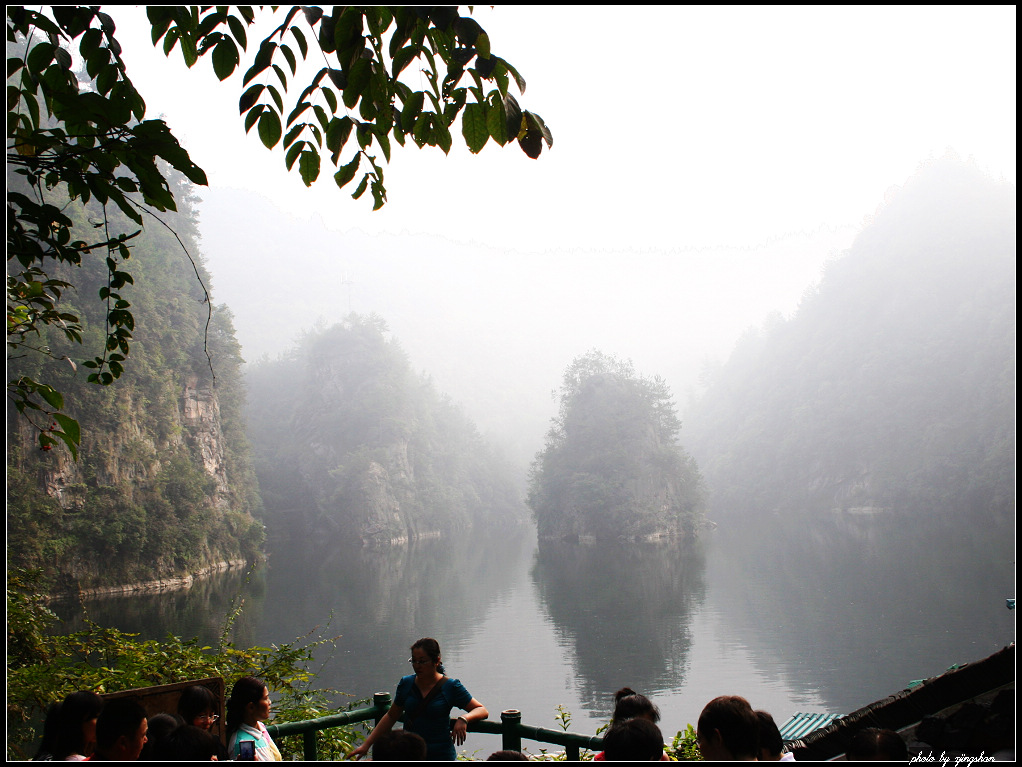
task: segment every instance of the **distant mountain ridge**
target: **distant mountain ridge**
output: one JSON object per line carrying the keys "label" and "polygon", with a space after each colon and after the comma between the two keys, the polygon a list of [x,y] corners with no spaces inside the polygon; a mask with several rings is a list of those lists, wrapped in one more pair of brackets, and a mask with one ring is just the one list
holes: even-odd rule
{"label": "distant mountain ridge", "polygon": [[791,320],[774,319],[763,332],[747,334],[686,416],[686,440],[710,487],[714,514],[778,511],[925,509],[948,505],[1004,514],[1012,513],[1014,493],[1015,339],[1015,186],[990,179],[966,163],[944,160],[927,164],[892,195],[843,256],[829,264],[818,287],[808,292]]}

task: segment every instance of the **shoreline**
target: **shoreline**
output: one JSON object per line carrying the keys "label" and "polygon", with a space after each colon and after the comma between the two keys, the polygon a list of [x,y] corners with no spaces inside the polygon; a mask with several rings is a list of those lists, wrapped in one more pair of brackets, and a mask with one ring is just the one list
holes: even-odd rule
{"label": "shoreline", "polygon": [[186,590],[190,589],[197,579],[217,573],[249,565],[248,561],[243,559],[236,559],[217,562],[191,573],[119,585],[90,588],[81,588],[75,591],[62,592],[54,594],[40,595],[45,602],[59,602],[68,601],[78,598],[88,598],[118,596],[132,596],[140,594]]}

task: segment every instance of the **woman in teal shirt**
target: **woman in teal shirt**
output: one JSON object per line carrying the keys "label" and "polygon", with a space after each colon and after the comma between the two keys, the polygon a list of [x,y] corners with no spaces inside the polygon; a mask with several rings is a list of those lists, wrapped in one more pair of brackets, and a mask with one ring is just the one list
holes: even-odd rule
{"label": "woman in teal shirt", "polygon": [[[393,705],[362,744],[348,755],[357,759],[367,754],[374,741],[391,730],[398,721],[403,721],[405,730],[417,733],[426,741],[428,760],[456,760],[455,746],[465,743],[468,721],[480,721],[489,717],[486,708],[477,700],[471,696],[459,680],[448,679],[444,673],[438,641],[424,637],[411,646],[411,662],[414,674],[403,677],[398,685]],[[455,706],[464,710],[465,714],[458,717],[452,728],[449,715]]]}

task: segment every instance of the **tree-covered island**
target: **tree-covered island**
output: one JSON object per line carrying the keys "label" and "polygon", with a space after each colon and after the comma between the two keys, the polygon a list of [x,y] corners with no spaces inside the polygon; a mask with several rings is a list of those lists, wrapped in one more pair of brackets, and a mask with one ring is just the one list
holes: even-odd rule
{"label": "tree-covered island", "polygon": [[697,467],[677,441],[681,426],[668,385],[660,378],[637,375],[632,364],[593,350],[575,359],[566,370],[561,386],[559,411],[548,434],[545,445],[532,467],[528,502],[536,518],[540,538],[599,539],[647,539],[694,532],[704,501],[704,488]]}

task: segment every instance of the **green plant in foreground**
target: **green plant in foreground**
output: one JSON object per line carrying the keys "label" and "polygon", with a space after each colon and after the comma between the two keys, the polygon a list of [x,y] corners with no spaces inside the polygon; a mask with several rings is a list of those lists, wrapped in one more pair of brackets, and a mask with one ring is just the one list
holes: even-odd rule
{"label": "green plant in foreground", "polygon": [[[100,626],[88,620],[86,629],[65,636],[51,633],[57,618],[36,597],[35,575],[12,569],[8,575],[7,759],[26,759],[34,749],[35,726],[48,706],[75,691],[89,689],[102,694],[213,676],[223,677],[228,690],[240,676],[251,675],[264,679],[274,696],[275,721],[297,721],[335,712],[339,706],[330,702],[337,692],[313,687],[314,675],[309,668],[315,648],[333,644],[336,638],[310,639],[311,633],[279,646],[239,648],[226,638],[241,605],[229,614],[218,647],[201,646],[197,639],[184,639],[169,634],[164,640],[140,640],[138,635]],[[355,728],[333,728],[320,735],[321,758],[339,758],[357,737]],[[284,759],[303,758],[301,737],[289,737],[279,743]]]}
{"label": "green plant in foreground", "polygon": [[689,723],[684,731],[679,731],[674,737],[671,744],[667,750],[668,755],[673,759],[680,761],[687,761],[702,760],[703,758],[699,750],[695,728]]}

